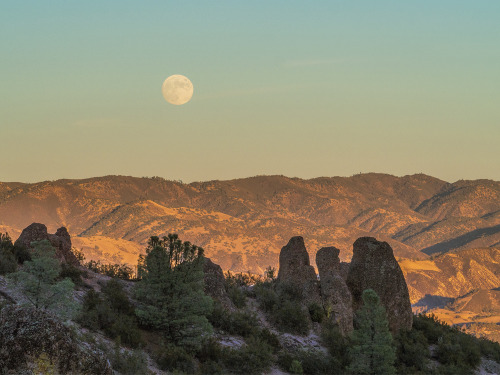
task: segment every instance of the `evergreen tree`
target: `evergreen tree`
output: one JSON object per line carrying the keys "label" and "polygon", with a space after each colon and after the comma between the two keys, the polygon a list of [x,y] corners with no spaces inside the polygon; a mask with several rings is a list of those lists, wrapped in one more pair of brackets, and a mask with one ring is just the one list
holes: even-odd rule
{"label": "evergreen tree", "polygon": [[204,260],[203,249],[186,242],[180,241],[177,236],[170,234],[162,239],[155,236],[151,237],[146,252],[146,256],[139,260],[139,275],[142,279],[138,284],[136,292],[138,298],[143,304],[136,311],[139,321],[144,325],[163,332],[167,340],[188,350],[200,350],[202,337],[212,332],[212,327],[208,321],[207,317],[213,310],[213,300],[203,293],[203,264]]}
{"label": "evergreen tree", "polygon": [[59,281],[61,269],[60,261],[56,258],[55,251],[48,240],[44,240],[33,243],[34,250],[31,256],[32,260],[24,262],[23,269],[9,275],[9,277],[19,288],[28,301],[37,309],[53,309],[64,314],[71,313],[74,307],[71,298],[74,285],[72,281],[68,278]]}
{"label": "evergreen tree", "polygon": [[388,323],[386,313],[384,308],[381,304],[378,296],[373,290],[369,289],[364,291],[362,297],[364,304],[362,308],[356,313],[355,325],[355,329],[352,334],[352,345],[349,350],[351,359],[351,364],[348,368],[351,374],[362,375],[390,375],[396,373],[394,365],[395,357],[395,351],[392,336],[388,328]]}

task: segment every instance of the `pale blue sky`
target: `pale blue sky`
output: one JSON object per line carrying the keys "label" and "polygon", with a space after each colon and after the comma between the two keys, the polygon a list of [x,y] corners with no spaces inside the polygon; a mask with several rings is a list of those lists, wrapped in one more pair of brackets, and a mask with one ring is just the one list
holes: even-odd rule
{"label": "pale blue sky", "polygon": [[[500,179],[500,1],[234,1],[0,1],[0,181],[34,181],[62,178],[79,178],[111,174],[158,176],[185,181],[234,178],[263,174],[280,174],[303,177],[350,175],[361,172],[384,172],[399,175],[423,172],[449,181],[477,178]],[[167,104],[161,94],[162,81],[171,74],[184,74],[192,80],[195,92],[192,101],[180,107]]]}

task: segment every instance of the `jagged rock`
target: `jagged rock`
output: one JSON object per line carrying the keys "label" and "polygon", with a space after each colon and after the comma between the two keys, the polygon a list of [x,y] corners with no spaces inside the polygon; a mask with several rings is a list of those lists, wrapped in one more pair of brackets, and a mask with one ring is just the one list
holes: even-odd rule
{"label": "jagged rock", "polygon": [[96,374],[111,375],[113,372],[105,356],[96,347],[79,342],[70,329],[64,325],[55,317],[43,310],[31,308],[24,308],[13,306],[6,306],[0,312],[0,368],[18,373],[22,373],[29,367],[30,363],[45,356],[57,367],[58,373],[64,374],[73,373]]}
{"label": "jagged rock", "polygon": [[31,243],[35,241],[48,240],[56,250],[56,255],[60,260],[78,267],[79,262],[75,255],[71,251],[72,246],[71,242],[71,238],[66,228],[62,227],[57,230],[55,234],[48,234],[47,227],[43,224],[37,223],[33,223],[23,230],[19,238],[16,240],[15,245],[27,248],[31,248]]}
{"label": "jagged rock", "polygon": [[303,294],[303,298],[306,303],[313,303],[311,302],[321,303],[321,299],[319,291],[319,283],[313,266],[310,265],[309,255],[306,249],[303,238],[299,236],[291,238],[286,246],[281,249],[279,260],[279,270],[277,279],[278,283],[286,283],[299,285],[302,289]]}
{"label": "jagged rock", "polygon": [[408,289],[401,269],[394,256],[393,251],[389,244],[385,242],[380,242],[371,237],[363,237],[356,240],[353,245],[353,256],[351,262],[347,279],[347,285],[351,292],[353,300],[353,310],[356,311],[362,306],[362,301],[361,297],[364,290],[369,289],[373,289],[378,295],[387,312],[390,330],[395,334],[401,329],[411,329],[412,325],[412,313]]}
{"label": "jagged rock", "polygon": [[316,263],[319,273],[320,279],[321,297],[325,308],[330,314],[330,318],[337,323],[342,334],[346,334],[353,330],[353,320],[352,297],[348,287],[340,272],[340,261],[339,256],[340,250],[334,247],[326,247],[320,249],[316,255]]}
{"label": "jagged rock", "polygon": [[227,309],[233,310],[235,308],[228,296],[225,287],[225,280],[222,268],[218,265],[212,262],[209,258],[205,258],[204,265],[204,290],[206,294],[210,296],[214,299],[218,301]]}

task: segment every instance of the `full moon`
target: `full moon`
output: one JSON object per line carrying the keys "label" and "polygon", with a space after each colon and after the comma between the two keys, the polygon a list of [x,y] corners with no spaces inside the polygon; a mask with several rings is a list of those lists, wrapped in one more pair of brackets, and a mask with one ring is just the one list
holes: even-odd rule
{"label": "full moon", "polygon": [[172,104],[177,105],[182,105],[190,101],[192,97],[193,93],[193,85],[191,81],[186,77],[182,75],[170,75],[164,82],[162,86],[162,93],[166,101]]}

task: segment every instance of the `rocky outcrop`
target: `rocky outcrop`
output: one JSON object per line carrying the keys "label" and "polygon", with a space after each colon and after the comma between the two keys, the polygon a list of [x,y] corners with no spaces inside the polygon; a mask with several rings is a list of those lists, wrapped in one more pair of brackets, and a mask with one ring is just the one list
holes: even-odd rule
{"label": "rocky outcrop", "polygon": [[96,374],[111,375],[113,372],[105,356],[95,347],[78,341],[71,329],[62,324],[57,318],[42,310],[31,308],[22,308],[14,306],[6,306],[0,312],[0,368],[15,374],[26,373],[31,373],[28,369],[33,365],[46,359],[57,368],[57,373],[66,374]]}
{"label": "rocky outcrop", "polygon": [[353,320],[352,297],[344,279],[341,274],[339,254],[340,250],[334,247],[326,247],[319,250],[316,255],[316,262],[320,278],[320,282],[321,296],[324,308],[329,314],[331,319],[337,323],[342,334],[346,334],[353,330]]}
{"label": "rocky outcrop", "polygon": [[408,289],[401,269],[394,256],[393,251],[389,244],[385,242],[380,242],[371,237],[363,237],[356,240],[353,245],[353,254],[347,278],[347,285],[351,292],[353,300],[353,310],[356,311],[362,306],[362,301],[361,297],[364,290],[369,289],[373,289],[378,295],[387,312],[389,327],[393,333],[397,333],[401,329],[411,329],[412,325],[412,313]]}
{"label": "rocky outcrop", "polygon": [[45,225],[38,223],[33,223],[23,230],[19,238],[16,240],[15,245],[20,247],[31,248],[31,243],[37,241],[48,240],[55,249],[56,251],[56,256],[62,261],[76,266],[80,263],[71,250],[72,246],[71,242],[71,238],[66,228],[62,227],[57,230],[55,234],[49,234]]}
{"label": "rocky outcrop", "polygon": [[291,238],[286,246],[281,249],[279,260],[279,270],[277,279],[278,283],[287,283],[301,286],[304,301],[311,304],[312,302],[321,303],[321,299],[319,291],[319,285],[314,267],[310,265],[309,255],[307,251],[302,237],[298,236]]}
{"label": "rocky outcrop", "polygon": [[225,280],[223,272],[220,266],[212,262],[209,258],[204,258],[204,290],[206,294],[210,296],[214,299],[219,302],[227,309],[233,310],[235,308],[228,296],[225,287]]}

